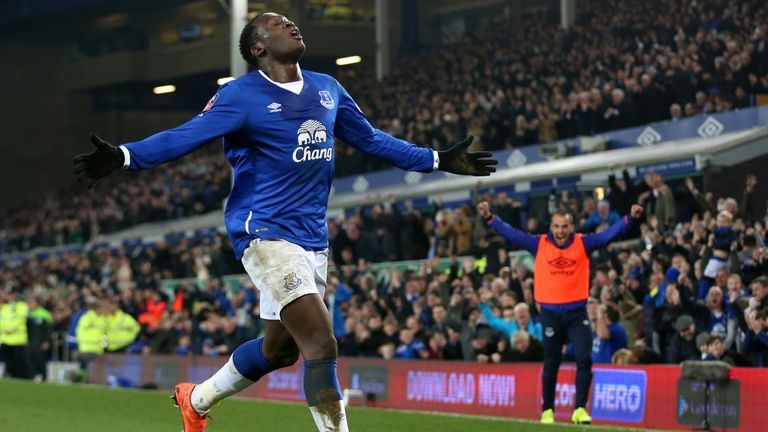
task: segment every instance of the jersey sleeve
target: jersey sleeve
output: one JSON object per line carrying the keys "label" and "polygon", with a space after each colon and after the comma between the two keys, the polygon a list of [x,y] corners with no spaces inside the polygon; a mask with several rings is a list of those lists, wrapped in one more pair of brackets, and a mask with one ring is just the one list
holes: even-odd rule
{"label": "jersey sleeve", "polygon": [[492,228],[506,240],[516,246],[526,250],[535,256],[537,252],[540,237],[520,231],[505,222],[495,215],[493,215],[491,219],[485,223],[486,225]]}
{"label": "jersey sleeve", "polygon": [[337,137],[361,151],[384,160],[388,163],[404,170],[424,172],[431,172],[437,168],[437,158],[433,150],[419,147],[414,144],[394,137],[373,127],[353,99],[341,85],[337,83],[339,90],[339,104],[334,133]]}
{"label": "jersey sleeve", "polygon": [[147,169],[179,158],[194,151],[211,140],[236,131],[242,126],[245,116],[239,90],[233,85],[223,85],[206,105],[202,112],[187,122],[175,128],[158,133],[140,141],[125,144],[120,147],[126,155],[126,169],[131,170]]}

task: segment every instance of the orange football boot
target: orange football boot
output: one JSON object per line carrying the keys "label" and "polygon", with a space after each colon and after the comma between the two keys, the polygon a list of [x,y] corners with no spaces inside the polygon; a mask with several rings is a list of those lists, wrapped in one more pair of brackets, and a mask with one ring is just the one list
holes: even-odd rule
{"label": "orange football boot", "polygon": [[180,409],[183,422],[183,432],[205,432],[207,420],[211,417],[207,414],[201,415],[192,407],[191,399],[191,395],[195,385],[190,383],[180,383],[175,386],[175,392],[171,397],[174,401],[174,405]]}

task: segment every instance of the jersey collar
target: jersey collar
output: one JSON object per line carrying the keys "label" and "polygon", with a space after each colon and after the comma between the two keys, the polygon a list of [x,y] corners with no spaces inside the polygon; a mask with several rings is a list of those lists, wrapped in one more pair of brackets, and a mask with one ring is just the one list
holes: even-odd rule
{"label": "jersey collar", "polygon": [[293,93],[297,95],[302,91],[304,84],[303,75],[299,65],[297,65],[297,69],[299,76],[299,81],[297,81],[286,83],[279,83],[272,80],[261,70],[258,70],[262,77],[271,83],[277,86]]}

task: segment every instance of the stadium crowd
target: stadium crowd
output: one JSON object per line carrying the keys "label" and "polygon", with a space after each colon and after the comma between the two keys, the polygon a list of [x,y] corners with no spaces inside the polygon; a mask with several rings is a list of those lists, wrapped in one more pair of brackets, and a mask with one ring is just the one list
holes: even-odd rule
{"label": "stadium crowd", "polygon": [[[754,106],[756,94],[768,94],[768,8],[764,2],[753,0],[724,4],[720,0],[627,2],[604,0],[582,4],[575,24],[569,31],[559,30],[549,14],[531,16],[513,25],[503,19],[491,28],[468,29],[466,36],[458,42],[426,48],[422,52],[402,57],[384,86],[373,82],[374,72],[355,69],[340,70],[340,79],[376,126],[396,136],[434,149],[472,133],[485,148],[492,150],[549,142],[560,139],[593,134],[658,121]],[[133,225],[200,214],[218,208],[229,191],[229,170],[217,147],[211,145],[194,156],[156,170],[104,180],[104,185],[84,194],[78,188],[5,214],[0,225],[0,253],[24,251],[37,247],[86,242],[101,233],[109,233]],[[363,155],[350,146],[339,145],[336,150],[336,177],[387,168],[382,161]]]}
{"label": "stadium crowd", "polygon": [[[491,25],[467,29],[466,35],[456,43],[425,47],[421,52],[402,56],[384,86],[374,82],[372,71],[352,69],[342,73],[340,79],[378,128],[413,142],[435,148],[473,133],[486,149],[494,150],[555,141],[651,123],[755,106],[755,95],[768,93],[768,4],[759,0],[724,2],[720,0],[691,1],[657,0],[638,2],[603,0],[580,3],[575,25],[567,31],[557,28],[557,14],[532,15],[516,22],[501,18]],[[349,147],[338,153],[338,176],[386,168],[380,161],[366,156]]]}
{"label": "stadium crowd", "polygon": [[[626,171],[607,180],[610,190],[603,201],[564,190],[550,194],[548,212],[565,207],[575,215],[574,222],[584,232],[598,232],[617,220],[633,202],[646,206],[646,217],[627,242],[592,255],[592,281],[588,311],[594,330],[594,362],[678,363],[689,358],[715,358],[739,365],[768,366],[768,253],[765,248],[768,215],[754,215],[751,195],[756,185],[755,176],[748,176],[743,196],[715,198],[698,190],[694,181],[688,179],[673,190],[660,175],[649,173],[635,185]],[[509,247],[476,216],[474,202],[491,201],[494,213],[512,225],[536,234],[547,231],[547,215],[539,221],[504,193],[476,192],[471,202],[453,209],[439,206],[424,212],[407,203],[379,202],[364,206],[352,217],[328,220],[331,260],[326,297],[342,355],[491,362],[541,360],[542,329],[532,291],[532,272],[518,256],[510,260]],[[260,334],[258,293],[241,270],[224,235],[211,231],[192,238],[172,235],[156,244],[97,248],[3,263],[0,274],[4,306],[27,302],[30,358],[43,359],[54,355],[49,333],[68,335],[67,342],[90,358],[106,351],[192,355],[227,355],[239,344]],[[419,268],[374,270],[377,261],[420,258]],[[172,289],[163,289],[161,279],[188,278]],[[89,337],[83,332],[96,321],[103,323]],[[449,260],[447,269],[440,266],[441,258]],[[44,369],[30,367],[40,377]],[[112,343],[111,330],[121,342]]]}
{"label": "stadium crowd", "polygon": [[94,188],[86,191],[79,187],[30,203],[4,215],[0,224],[0,254],[25,251],[41,246],[55,246],[86,243],[100,234],[113,232],[143,223],[187,217],[202,214],[221,207],[230,190],[230,169],[218,146],[209,146],[188,158],[156,169],[135,174],[124,173],[104,180]]}

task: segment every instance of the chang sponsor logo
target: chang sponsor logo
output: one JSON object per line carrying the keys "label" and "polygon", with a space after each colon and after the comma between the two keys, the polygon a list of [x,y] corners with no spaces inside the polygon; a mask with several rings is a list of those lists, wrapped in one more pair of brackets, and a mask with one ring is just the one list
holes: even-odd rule
{"label": "chang sponsor logo", "polygon": [[306,120],[299,128],[297,132],[297,141],[298,147],[293,151],[292,156],[293,161],[297,163],[308,161],[324,159],[331,162],[333,155],[333,146],[320,148],[316,145],[326,143],[328,139],[326,126],[316,120]]}

